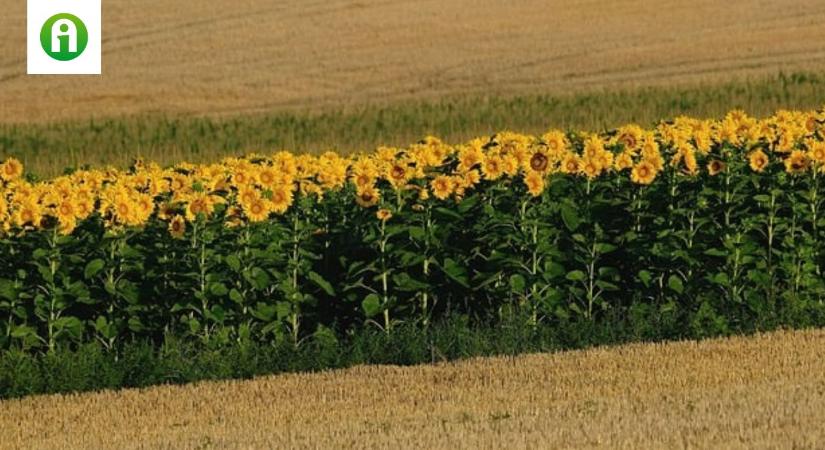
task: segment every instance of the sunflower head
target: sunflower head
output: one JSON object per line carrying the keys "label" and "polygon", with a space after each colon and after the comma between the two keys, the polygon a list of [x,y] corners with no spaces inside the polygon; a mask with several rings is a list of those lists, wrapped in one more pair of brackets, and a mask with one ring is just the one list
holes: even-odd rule
{"label": "sunflower head", "polygon": [[757,149],[748,155],[749,165],[752,170],[756,172],[763,172],[767,166],[769,162],[769,158],[761,149]]}
{"label": "sunflower head", "polygon": [[186,222],[184,218],[179,215],[175,215],[169,223],[168,230],[171,236],[176,239],[183,239],[186,231]]}
{"label": "sunflower head", "polygon": [[431,185],[432,190],[435,197],[440,200],[444,200],[452,194],[454,189],[454,185],[453,180],[451,177],[445,175],[441,175],[432,180]]}
{"label": "sunflower head", "polygon": [[727,165],[722,161],[714,159],[708,165],[708,172],[711,176],[715,176],[722,172],[726,171]]}
{"label": "sunflower head", "polygon": [[534,197],[541,195],[544,190],[545,186],[544,177],[542,173],[534,171],[531,171],[525,176],[524,181],[526,186],[529,193]]}
{"label": "sunflower head", "polygon": [[793,174],[801,173],[807,170],[809,165],[809,162],[806,154],[799,150],[793,150],[789,156],[785,160],[786,172]]}
{"label": "sunflower head", "polygon": [[631,180],[635,183],[645,185],[651,184],[656,177],[657,173],[657,169],[653,163],[647,160],[643,160],[634,166],[631,172]]}
{"label": "sunflower head", "polygon": [[21,177],[23,173],[23,167],[22,163],[18,160],[14,158],[8,158],[4,163],[0,164],[0,179],[7,181],[13,181]]}
{"label": "sunflower head", "polygon": [[392,212],[387,209],[379,209],[376,213],[376,217],[383,222],[385,222],[389,220],[392,216]]}
{"label": "sunflower head", "polygon": [[375,206],[380,200],[380,192],[373,186],[367,186],[360,189],[356,192],[356,202],[362,207],[367,208]]}

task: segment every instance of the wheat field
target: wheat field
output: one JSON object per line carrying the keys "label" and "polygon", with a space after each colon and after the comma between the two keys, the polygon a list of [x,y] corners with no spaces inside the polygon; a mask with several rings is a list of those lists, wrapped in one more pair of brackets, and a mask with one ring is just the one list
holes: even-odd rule
{"label": "wheat field", "polygon": [[407,367],[385,366],[362,367],[322,373],[274,376],[248,381],[215,382],[77,395],[36,397],[0,402],[0,448],[31,449],[146,448],[551,448],[569,447],[654,448],[821,448],[825,443],[825,429],[821,426],[825,404],[825,360],[821,359],[825,330],[767,334],[697,342],[641,344],[563,353],[477,359],[449,364]]}
{"label": "wheat field", "polygon": [[566,1],[448,0],[333,0],[313,1],[215,0],[208,2],[147,0],[139,2],[112,0],[104,3],[103,77],[25,76],[25,2],[1,0],[3,37],[0,41],[0,123],[45,122],[159,112],[228,115],[295,108],[302,110],[393,102],[404,99],[427,100],[453,94],[503,95],[529,93],[557,93],[615,86],[658,85],[769,73],[784,70],[817,70],[825,68],[824,29],[825,3],[815,0],[761,1],[666,0]]}

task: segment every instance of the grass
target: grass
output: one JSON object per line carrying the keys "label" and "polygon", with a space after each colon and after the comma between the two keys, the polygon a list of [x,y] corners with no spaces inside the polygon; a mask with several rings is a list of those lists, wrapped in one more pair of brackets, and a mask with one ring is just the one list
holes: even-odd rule
{"label": "grass", "polygon": [[746,447],[819,447],[823,442],[825,431],[821,425],[825,401],[825,360],[821,359],[825,330],[811,330],[692,342],[631,345],[561,353],[473,359],[456,363],[407,367],[369,366],[311,374],[293,374],[259,378],[249,381],[211,382],[115,392],[36,397],[0,402],[0,423],[13,425],[0,427],[0,448],[320,448],[555,448],[559,447],[660,448],[686,447],[697,448]]}
{"label": "grass", "polygon": [[825,101],[825,74],[802,72],[719,83],[595,91],[565,95],[543,95],[504,97],[450,97],[437,102],[404,102],[391,106],[368,106],[317,112],[285,112],[239,116],[231,118],[151,115],[45,124],[0,124],[0,159],[11,156],[21,159],[29,170],[40,176],[56,175],[69,167],[110,164],[126,166],[138,155],[165,165],[185,160],[194,162],[213,161],[226,155],[285,148],[296,151],[317,152],[332,149],[345,152],[372,149],[380,145],[406,145],[430,134],[456,142],[506,129],[535,133],[551,128],[597,130],[634,122],[645,125],[681,114],[703,117],[717,117],[734,108],[742,108],[755,115],[767,115],[781,108],[811,109],[821,107]]}

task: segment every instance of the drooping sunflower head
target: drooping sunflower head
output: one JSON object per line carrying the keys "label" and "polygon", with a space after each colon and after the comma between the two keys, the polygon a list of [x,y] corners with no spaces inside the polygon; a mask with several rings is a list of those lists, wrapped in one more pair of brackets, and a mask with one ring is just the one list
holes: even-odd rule
{"label": "drooping sunflower head", "polygon": [[366,208],[372,207],[378,204],[380,200],[380,193],[375,187],[370,185],[358,189],[356,193],[356,201],[359,206]]}
{"label": "drooping sunflower head", "polygon": [[789,156],[785,160],[786,172],[793,174],[801,173],[807,170],[809,166],[808,156],[803,151],[799,150],[793,150]]}
{"label": "drooping sunflower head", "polygon": [[722,172],[726,170],[727,166],[724,162],[720,160],[715,159],[708,162],[708,172],[710,176],[715,176]]}
{"label": "drooping sunflower head", "polygon": [[392,212],[387,209],[380,209],[376,212],[376,216],[380,221],[385,222],[391,219],[392,215]]}

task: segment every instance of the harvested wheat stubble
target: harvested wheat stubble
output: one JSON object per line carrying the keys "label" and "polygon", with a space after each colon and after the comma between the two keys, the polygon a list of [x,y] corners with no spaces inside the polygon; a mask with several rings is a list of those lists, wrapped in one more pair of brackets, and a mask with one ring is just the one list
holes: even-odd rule
{"label": "harvested wheat stubble", "polygon": [[408,99],[427,99],[454,94],[558,93],[595,87],[660,84],[772,73],[780,69],[824,69],[825,3],[820,0],[745,0],[726,2],[711,0],[518,0],[367,0],[213,0],[207,8],[200,1],[108,0],[104,3],[103,77],[29,77],[25,75],[25,1],[0,0],[0,24],[5,34],[0,43],[0,122],[36,122],[150,112],[228,114],[288,108],[316,108]]}
{"label": "harvested wheat stubble", "polygon": [[820,448],[825,444],[825,362],[820,354],[825,345],[825,330],[815,330],[696,342],[632,345],[553,354],[474,359],[453,364],[407,367],[375,366],[313,374],[272,376],[250,381],[215,382],[79,395],[37,397],[0,403],[0,448],[423,448],[549,448],[568,447],[661,448],[689,447],[762,448],[775,447]]}

